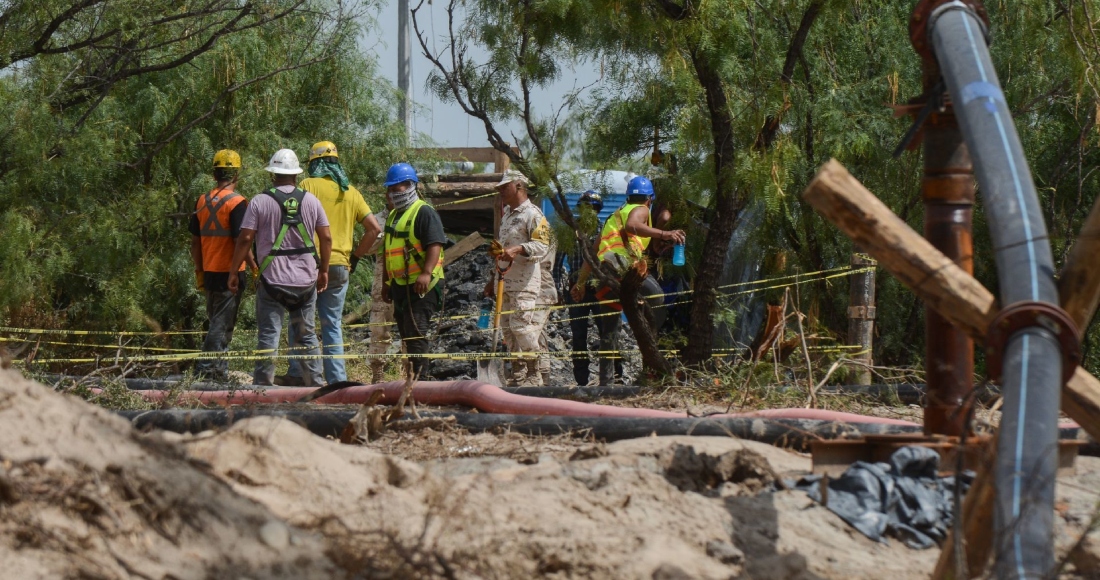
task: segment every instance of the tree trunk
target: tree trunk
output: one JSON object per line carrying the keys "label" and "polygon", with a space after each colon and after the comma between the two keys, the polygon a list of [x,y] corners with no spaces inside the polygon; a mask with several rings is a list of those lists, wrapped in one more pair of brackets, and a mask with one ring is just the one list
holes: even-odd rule
{"label": "tree trunk", "polygon": [[717,296],[715,288],[724,268],[727,248],[745,202],[745,194],[735,188],[733,171],[735,147],[733,136],[733,125],[727,97],[715,64],[710,57],[696,50],[692,55],[692,63],[706,96],[714,142],[714,158],[716,179],[714,217],[706,236],[704,253],[696,274],[688,343],[683,354],[685,364],[698,365],[710,359],[713,342],[713,316]]}
{"label": "tree trunk", "polygon": [[642,357],[643,369],[655,371],[662,376],[672,375],[672,367],[657,347],[654,331],[650,323],[653,318],[647,302],[638,298],[638,291],[646,277],[647,265],[645,261],[640,261],[633,267],[628,269],[621,282],[620,289],[620,302],[629,324],[635,335]]}

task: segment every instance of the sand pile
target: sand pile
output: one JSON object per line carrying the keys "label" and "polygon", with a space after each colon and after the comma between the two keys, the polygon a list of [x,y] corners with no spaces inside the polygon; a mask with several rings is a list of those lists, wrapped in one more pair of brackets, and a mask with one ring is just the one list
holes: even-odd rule
{"label": "sand pile", "polygon": [[[766,445],[726,438],[674,437],[636,439],[605,445],[564,437],[535,439],[517,435],[467,434],[458,430],[391,433],[367,446],[349,446],[316,437],[291,422],[268,417],[245,420],[220,433],[141,435],[113,414],[0,370],[0,559],[4,578],[264,579],[269,578],[562,578],[713,579],[928,578],[939,551],[912,551],[896,540],[884,545],[867,539],[801,492],[776,490],[776,481],[810,470],[809,458]],[[1092,524],[1100,487],[1100,459],[1080,458],[1077,476],[1060,478],[1056,525],[1060,558]],[[1087,538],[1070,555],[1065,577],[1100,577],[1100,545]]]}
{"label": "sand pile", "polygon": [[330,577],[337,570],[325,554],[324,539],[289,527],[265,506],[243,497],[159,436],[136,436],[127,422],[110,413],[71,397],[60,395],[11,371],[0,371],[0,558],[4,578],[196,578],[289,578]]}
{"label": "sand pile", "polygon": [[649,438],[579,449],[569,456],[545,454],[519,462],[502,458],[468,458],[412,463],[360,447],[344,446],[314,437],[287,421],[262,418],[246,420],[218,436],[184,439],[189,455],[209,464],[238,491],[265,504],[296,527],[319,530],[335,542],[359,547],[359,563],[342,560],[340,565],[368,574],[369,565],[382,566],[391,573],[495,577],[693,578],[927,578],[936,557],[935,551],[913,552],[896,542],[889,545],[872,543],[799,492],[762,493],[778,475],[808,470],[808,459],[766,445],[721,438]]}

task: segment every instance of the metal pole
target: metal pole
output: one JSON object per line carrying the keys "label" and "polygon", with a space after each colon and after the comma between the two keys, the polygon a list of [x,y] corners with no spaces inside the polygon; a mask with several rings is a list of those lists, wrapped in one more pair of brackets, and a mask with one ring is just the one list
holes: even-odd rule
{"label": "metal pole", "polygon": [[411,80],[411,48],[410,11],[409,0],[398,0],[398,87],[402,95],[400,114],[405,126],[406,134],[406,141],[411,140],[413,128],[412,123],[412,102],[410,90]]}
{"label": "metal pole", "polygon": [[[925,211],[924,235],[934,246],[969,274],[973,273],[972,217],[975,195],[975,186],[972,161],[950,104],[941,112],[933,113],[925,123],[923,143],[924,171],[921,190]],[[963,435],[970,406],[967,398],[973,387],[974,357],[974,341],[932,309],[926,309],[926,355],[925,364],[927,388],[924,421],[926,434]],[[935,79],[926,78],[926,86],[931,86]]]}
{"label": "metal pole", "polygon": [[[855,366],[855,372],[852,379],[852,384],[863,385],[870,385],[872,381],[871,365],[874,363],[872,354],[874,321],[876,316],[875,297],[875,270],[869,269],[868,271],[852,274],[850,278],[850,299],[848,311],[849,322],[848,337],[848,344],[861,347],[851,358],[861,363]],[[851,265],[853,269],[872,268],[878,263],[865,254],[853,253],[851,257]]]}

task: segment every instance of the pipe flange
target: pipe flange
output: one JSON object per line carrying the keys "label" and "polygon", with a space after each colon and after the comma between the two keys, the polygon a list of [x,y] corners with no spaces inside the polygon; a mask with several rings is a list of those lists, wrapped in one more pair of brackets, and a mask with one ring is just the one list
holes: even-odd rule
{"label": "pipe flange", "polygon": [[1073,320],[1064,310],[1050,303],[1030,301],[1020,301],[1012,304],[1001,310],[991,323],[987,332],[985,344],[987,373],[991,381],[999,382],[1003,375],[1003,354],[1009,338],[1019,330],[1031,327],[1040,327],[1052,333],[1058,341],[1061,347],[1063,368],[1062,377],[1063,385],[1071,378],[1081,360],[1080,335]]}
{"label": "pipe flange", "polygon": [[984,6],[980,0],[920,0],[914,8],[909,24],[910,39],[917,53],[925,60],[934,61],[935,59],[928,33],[930,24],[942,12],[936,13],[942,8],[949,9],[948,4],[955,4],[962,8],[972,10],[984,24],[983,34],[988,42],[988,30],[990,22]]}

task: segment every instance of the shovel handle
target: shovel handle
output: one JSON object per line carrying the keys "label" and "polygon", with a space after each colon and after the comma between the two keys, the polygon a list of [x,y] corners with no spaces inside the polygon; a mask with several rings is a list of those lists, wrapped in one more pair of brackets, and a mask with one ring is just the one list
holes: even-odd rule
{"label": "shovel handle", "polygon": [[497,284],[494,318],[494,327],[499,327],[502,308],[502,305],[504,282],[502,277]]}

